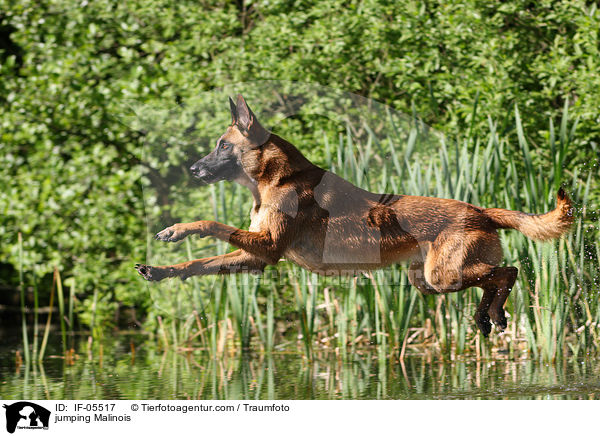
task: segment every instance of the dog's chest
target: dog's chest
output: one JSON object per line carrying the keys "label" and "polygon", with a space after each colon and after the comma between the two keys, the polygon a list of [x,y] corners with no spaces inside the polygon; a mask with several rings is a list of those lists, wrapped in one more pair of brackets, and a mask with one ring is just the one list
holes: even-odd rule
{"label": "dog's chest", "polygon": [[249,231],[256,232],[263,230],[269,229],[269,208],[263,205],[257,206],[255,202],[252,208],[251,215],[250,213],[251,220],[249,228]]}
{"label": "dog's chest", "polygon": [[[322,263],[322,243],[313,231],[307,230],[314,227],[306,224],[307,231],[298,232],[296,237],[290,244],[283,254],[286,258],[309,270],[321,269]],[[274,231],[274,227],[279,223],[277,217],[282,213],[279,209],[268,205],[262,205],[258,207],[254,204],[250,215],[251,219],[249,230],[253,232],[268,231]]]}

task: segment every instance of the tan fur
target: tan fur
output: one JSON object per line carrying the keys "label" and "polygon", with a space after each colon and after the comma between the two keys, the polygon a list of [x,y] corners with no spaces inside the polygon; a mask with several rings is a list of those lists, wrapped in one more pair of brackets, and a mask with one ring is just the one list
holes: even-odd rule
{"label": "tan fur", "polygon": [[276,264],[282,257],[319,274],[343,274],[375,269],[407,260],[412,261],[408,273],[410,282],[423,293],[430,294],[453,292],[475,286],[484,289],[484,295],[475,315],[475,320],[484,335],[490,334],[492,320],[500,331],[507,326],[503,306],[516,279],[517,269],[513,267],[498,267],[503,257],[497,230],[503,228],[517,229],[529,237],[544,240],[558,237],[569,229],[573,219],[571,202],[563,190],[559,191],[557,209],[542,215],[533,215],[501,209],[486,209],[456,200],[402,195],[377,194],[366,191],[335,175],[312,164],[292,144],[262,128],[243,100],[238,96],[237,110],[232,103],[232,124],[220,139],[231,143],[240,168],[232,180],[249,188],[254,198],[249,231],[212,221],[201,221],[185,224],[176,224],[157,234],[157,239],[174,242],[191,234],[216,237],[240,249],[226,255],[165,266],[137,265],[138,270],[147,280],[161,280],[167,277],[187,278],[192,275],[260,271],[268,264]]}
{"label": "tan fur", "polygon": [[491,218],[495,225],[499,228],[508,228],[515,229],[521,232],[529,238],[543,241],[560,237],[563,234],[569,230],[574,220],[572,203],[570,199],[562,189],[560,189],[557,198],[557,207],[548,213],[537,215],[528,214],[521,212],[495,208],[485,209],[484,213]]}

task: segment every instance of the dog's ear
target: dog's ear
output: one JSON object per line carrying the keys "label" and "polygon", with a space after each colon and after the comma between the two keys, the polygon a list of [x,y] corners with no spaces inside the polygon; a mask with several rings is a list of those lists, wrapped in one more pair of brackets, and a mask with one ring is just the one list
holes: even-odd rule
{"label": "dog's ear", "polygon": [[250,108],[249,108],[241,94],[238,94],[236,108],[237,118],[236,125],[243,135],[249,137],[255,145],[261,145],[267,142],[270,135],[270,132],[262,126]]}
{"label": "dog's ear", "polygon": [[237,124],[240,129],[247,132],[249,131],[253,124],[257,124],[256,117],[246,103],[242,95],[238,93],[237,100],[237,113],[238,115]]}
{"label": "dog's ear", "polygon": [[237,108],[233,100],[229,97],[230,110],[232,119],[232,124],[236,124],[238,120],[238,113]]}

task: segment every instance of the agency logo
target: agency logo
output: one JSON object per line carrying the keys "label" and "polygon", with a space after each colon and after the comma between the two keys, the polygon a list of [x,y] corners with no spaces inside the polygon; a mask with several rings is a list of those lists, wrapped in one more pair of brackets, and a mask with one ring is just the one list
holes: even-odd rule
{"label": "agency logo", "polygon": [[17,428],[30,430],[41,429],[48,429],[50,416],[51,412],[43,407],[31,402],[22,401],[7,405],[2,405],[6,410],[6,428],[9,433],[14,433]]}

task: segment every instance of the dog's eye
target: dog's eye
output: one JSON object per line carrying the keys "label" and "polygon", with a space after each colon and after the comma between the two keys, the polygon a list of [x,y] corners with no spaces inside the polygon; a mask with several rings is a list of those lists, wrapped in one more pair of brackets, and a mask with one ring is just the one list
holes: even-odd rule
{"label": "dog's eye", "polygon": [[228,150],[230,147],[232,145],[224,141],[221,141],[220,144],[220,148],[223,150]]}

